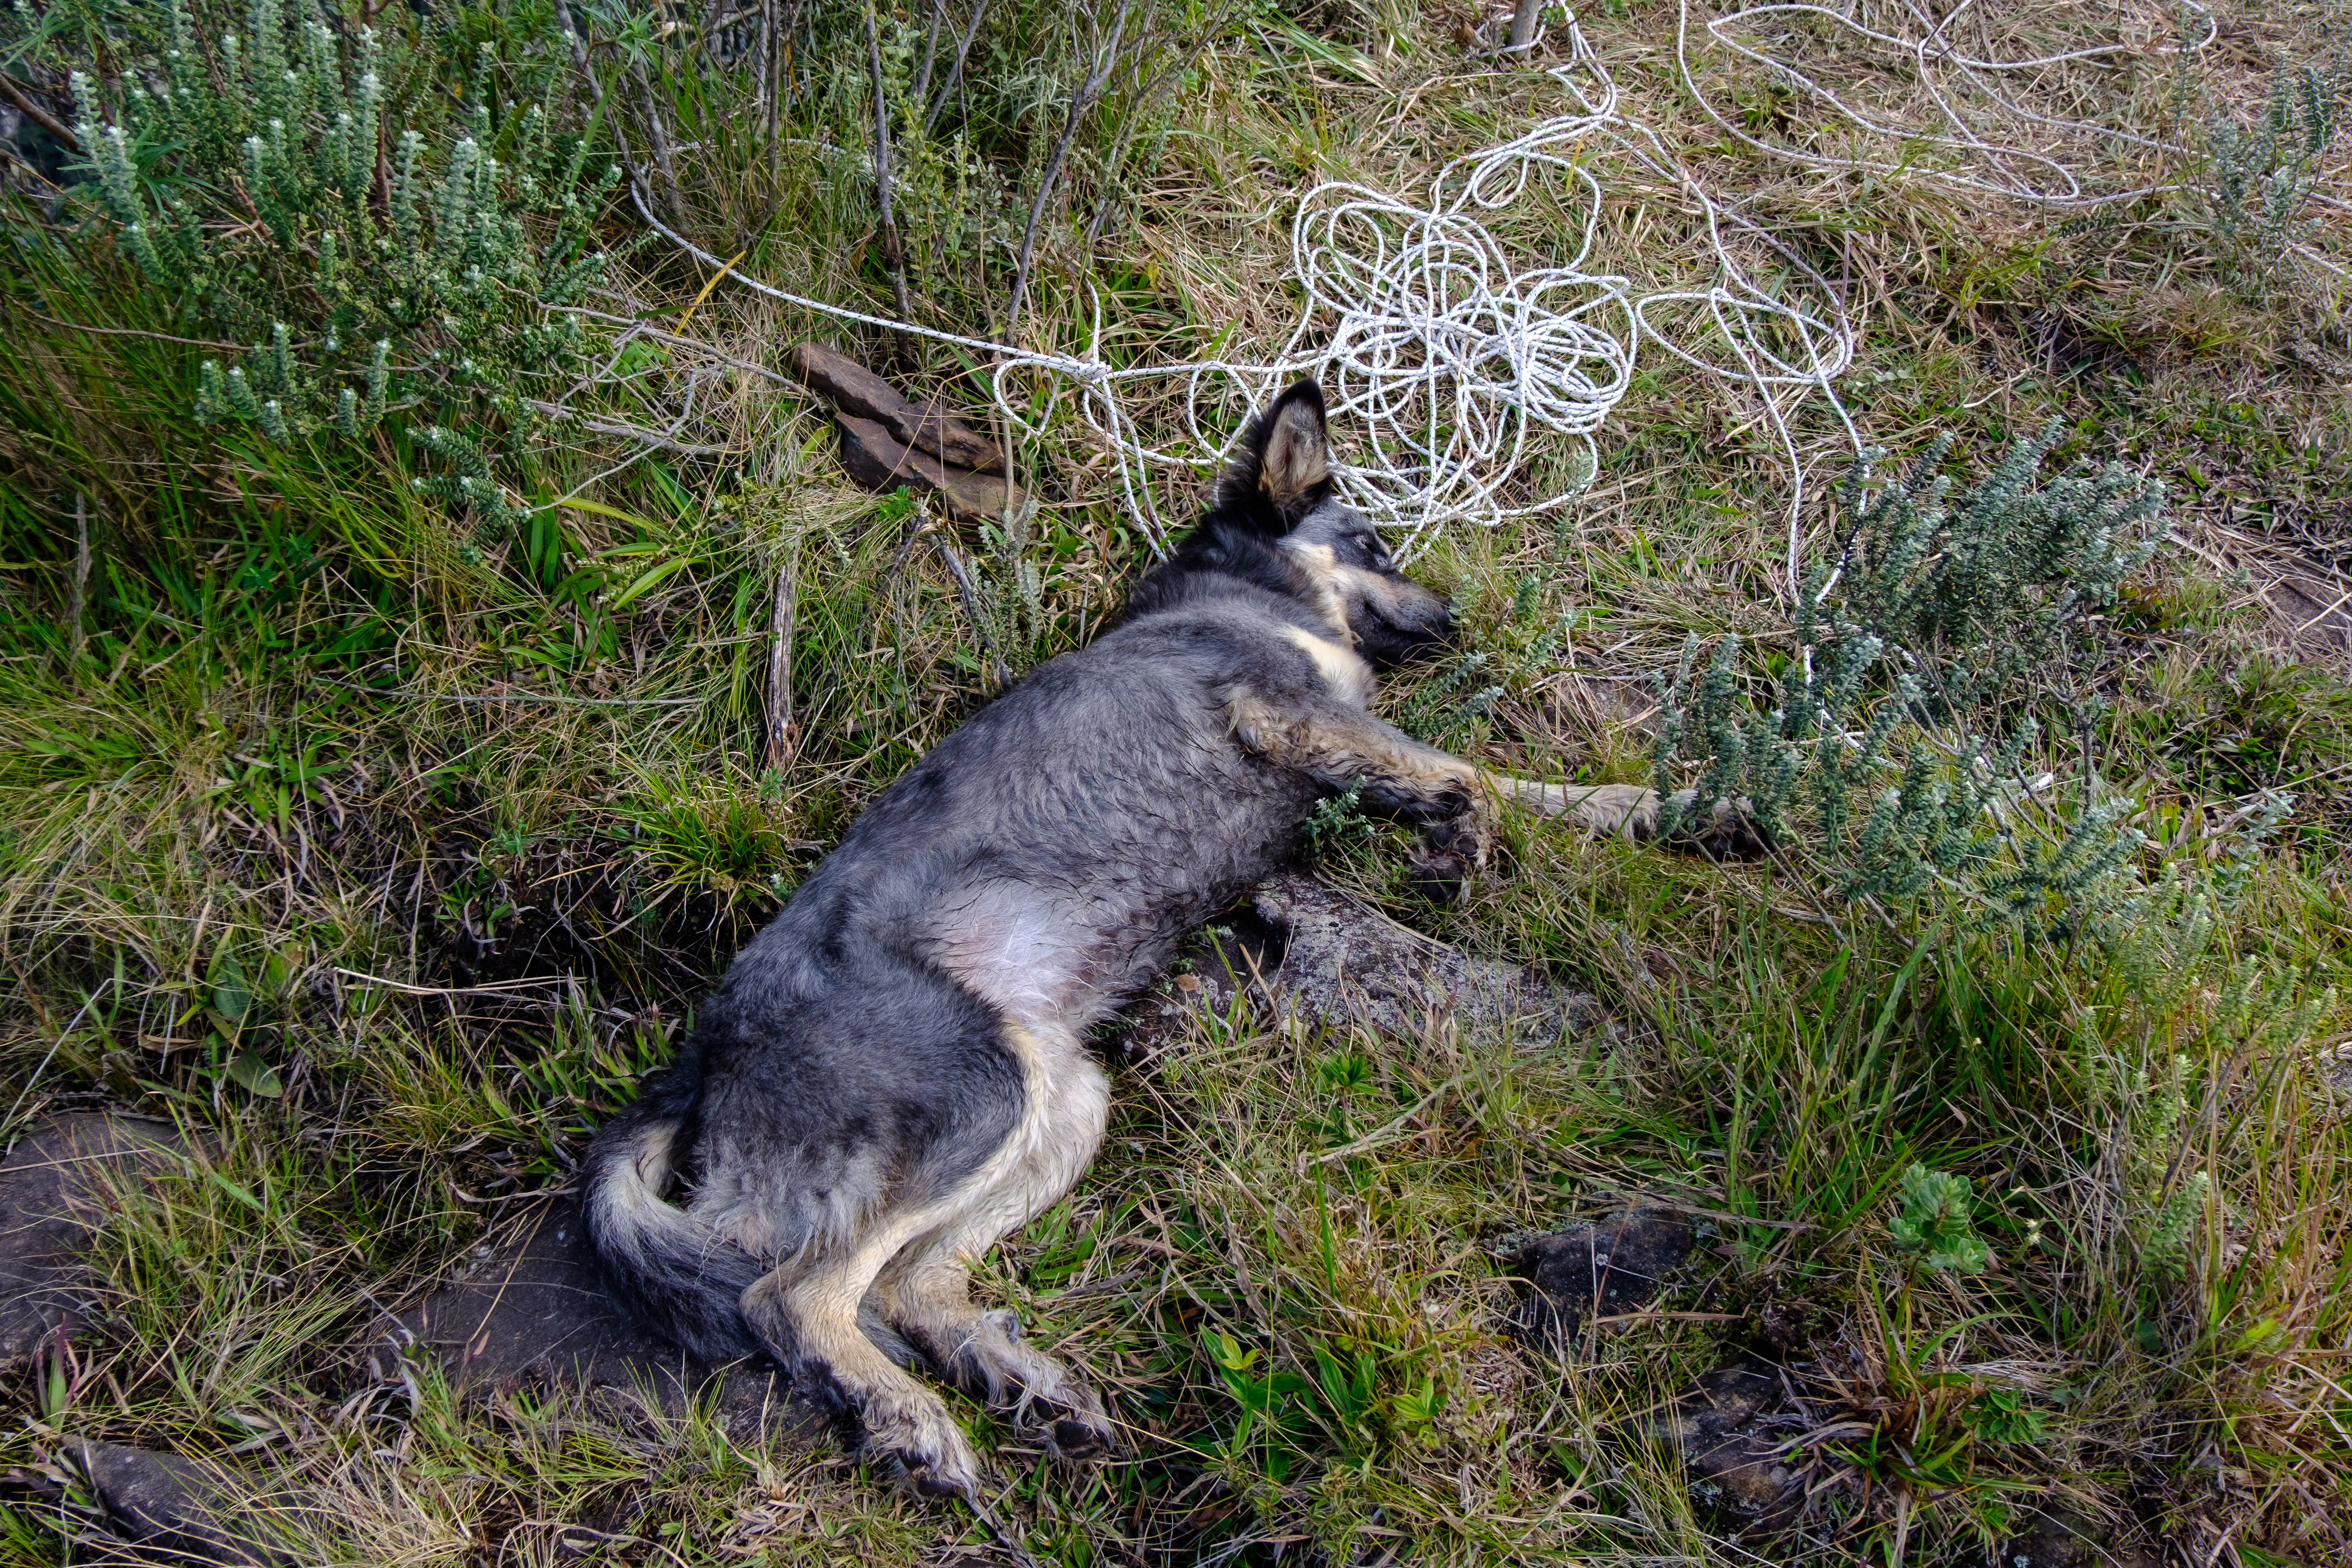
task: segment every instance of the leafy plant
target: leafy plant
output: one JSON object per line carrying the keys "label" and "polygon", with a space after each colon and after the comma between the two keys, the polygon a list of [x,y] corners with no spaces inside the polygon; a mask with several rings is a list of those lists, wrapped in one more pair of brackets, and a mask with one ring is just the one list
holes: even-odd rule
{"label": "leafy plant", "polygon": [[1377,825],[1362,811],[1360,784],[1352,784],[1345,792],[1320,799],[1299,830],[1303,845],[1310,858],[1318,858],[1346,846],[1363,842],[1377,833]]}
{"label": "leafy plant", "polygon": [[2012,1390],[1990,1390],[1980,1395],[1963,1410],[1963,1418],[1972,1435],[1979,1441],[2010,1446],[2030,1446],[2042,1441],[2048,1434],[2049,1414],[2026,1403],[2026,1395]]}
{"label": "leafy plant", "polygon": [[1538,615],[1541,582],[1529,573],[1515,581],[1508,612],[1479,638],[1479,646],[1457,657],[1441,673],[1419,686],[1398,717],[1399,727],[1427,743],[1460,749],[1476,741],[1475,731],[1501,699],[1549,668],[1582,609],[1572,609],[1554,620]]}
{"label": "leafy plant", "polygon": [[1832,565],[1815,570],[1799,594],[1779,662],[1779,704],[1759,713],[1743,694],[1738,638],[1726,638],[1695,686],[1698,638],[1690,637],[1674,678],[1657,683],[1661,720],[1654,754],[1661,794],[1672,795],[1678,763],[1701,762],[1692,810],[1740,797],[1775,840],[1794,839],[1793,812],[1809,816],[1811,842],[1839,869],[1846,896],[1904,897],[1963,876],[2000,912],[2029,924],[2057,904],[2053,930],[2074,931],[2100,909],[2099,885],[2137,847],[2137,837],[2119,827],[2127,802],[2092,803],[2054,846],[2038,851],[2003,830],[1998,809],[2032,793],[2019,767],[2038,730],[2031,710],[2044,673],[2063,667],[2083,619],[2114,603],[2122,584],[2149,560],[2159,540],[2164,487],[2119,464],[2077,467],[2038,487],[2033,479],[2061,431],[2054,419],[2035,438],[2020,440],[1979,486],[1954,501],[1943,467],[1954,443],[1942,437],[1906,471],[1866,496],[1862,466],[1839,489],[1849,521]]}
{"label": "leafy plant", "polygon": [[1890,1237],[1900,1249],[1915,1254],[1930,1269],[1981,1272],[1993,1260],[1990,1247],[1974,1233],[1972,1190],[1968,1179],[1913,1163],[1903,1173],[1897,1191],[1898,1213],[1889,1225]]}
{"label": "leafy plant", "polygon": [[[516,448],[541,409],[530,395],[577,372],[588,338],[578,316],[562,312],[604,277],[605,256],[591,247],[593,223],[618,172],[593,153],[593,133],[557,129],[563,105],[554,14],[513,19],[514,59],[482,41],[464,71],[441,71],[392,13],[377,26],[336,28],[314,5],[255,0],[241,20],[212,0],[198,12],[178,0],[151,54],[116,6],[86,7],[87,41],[120,34],[132,47],[86,51],[116,68],[71,71],[89,208],[142,278],[200,331],[254,345],[239,356],[202,362],[193,411],[202,424],[248,424],[282,447],[330,430],[357,439],[394,409],[414,409],[430,419],[419,439],[446,468],[418,485],[491,525],[523,516],[492,472],[485,438],[446,426],[479,421]],[[62,51],[54,26],[29,41],[49,55]]]}
{"label": "leafy plant", "polygon": [[2323,61],[2300,65],[2280,62],[2265,102],[2251,126],[2242,124],[2219,103],[2204,102],[2193,136],[2200,159],[2186,189],[2192,219],[2208,237],[2215,267],[2227,287],[2245,300],[2258,300],[2291,269],[2294,252],[2312,238],[2317,223],[2308,213],[2322,184],[2321,163],[2338,130],[2336,101],[2347,81],[2347,60],[2342,42],[2331,40]]}

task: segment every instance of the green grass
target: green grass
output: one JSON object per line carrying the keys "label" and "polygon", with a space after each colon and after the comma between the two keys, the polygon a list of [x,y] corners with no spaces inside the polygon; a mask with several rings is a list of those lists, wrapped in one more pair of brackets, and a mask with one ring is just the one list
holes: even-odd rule
{"label": "green grass", "polygon": [[[1407,1041],[1284,1025],[1242,1003],[1151,1071],[1120,1070],[1102,1157],[1072,1195],[993,1254],[980,1284],[1112,1396],[1129,1447],[1094,1470],[1055,1470],[982,1410],[957,1405],[1003,1474],[995,1514],[1044,1563],[1979,1561],[2038,1506],[2206,1562],[2323,1563],[2346,1551],[2347,1118],[2312,1058],[2342,1037],[2352,698],[2341,630],[2264,605],[2284,574],[2333,582],[2347,546],[2344,395],[2292,353],[2347,352],[2325,277],[2247,298],[2183,196],[2083,223],[1901,184],[1791,175],[1701,120],[1660,51],[1673,10],[1631,3],[1583,18],[1627,93],[1706,178],[1853,287],[1866,336],[1845,395],[1867,439],[1906,455],[1949,430],[1976,466],[2054,414],[2074,454],[2140,462],[2172,487],[2176,539],[2036,703],[2052,725],[2029,764],[2131,796],[2156,895],[2126,939],[2037,943],[1947,899],[1848,904],[1800,846],[1745,868],[1580,841],[1515,820],[1498,869],[1459,910],[1415,904],[1399,833],[1334,835],[1324,870],[1412,925],[1595,992],[1614,1028],[1538,1051],[1439,1025]],[[463,1394],[422,1370],[375,1382],[359,1343],[375,1310],[480,1237],[500,1202],[562,1184],[589,1133],[671,1049],[699,994],[864,805],[1015,670],[1090,637],[1148,557],[1102,452],[1065,412],[1017,454],[1045,503],[1018,550],[841,478],[822,409],[753,373],[810,334],[976,407],[958,352],[818,323],[712,279],[612,207],[598,237],[619,258],[591,326],[654,323],[576,403],[598,421],[677,430],[671,447],[551,426],[498,470],[534,513],[500,537],[416,490],[426,456],[397,416],[359,443],[194,422],[203,317],[142,288],[83,209],[11,164],[0,383],[0,1058],[18,1131],[51,1110],[106,1103],[178,1121],[187,1157],[116,1199],[96,1254],[108,1309],[69,1344],[0,1378],[0,1468],[42,1466],[68,1432],[218,1457],[309,1489],[262,1510],[306,1559],[362,1563],[944,1561],[998,1550],[969,1514],[906,1499],[827,1446],[736,1443],[707,1414],[537,1388]],[[1100,311],[1114,360],[1276,341],[1291,321],[1286,219],[1306,181],[1343,176],[1397,190],[1557,105],[1546,78],[1465,59],[1451,13],[1343,4],[1155,13],[1045,203],[1023,336],[1075,351]],[[1751,405],[1658,356],[1602,432],[1600,477],[1564,514],[1446,536],[1416,568],[1455,598],[1481,666],[1443,663],[1391,684],[1383,711],[1447,746],[1530,774],[1646,781],[1652,686],[1688,634],[1770,633],[1787,479]],[[641,158],[658,113],[678,181],[656,208],[746,275],[871,310],[894,309],[872,202],[862,12],[811,7],[776,111],[680,35],[592,31],[599,83]],[[1015,249],[1080,66],[1062,9],[992,7],[955,98],[924,134],[910,91],[929,11],[880,13],[916,319],[977,336],[1002,331]],[[1645,1424],[1697,1375],[1778,1336],[1810,1401],[1795,1437],[1824,1509],[1804,1538],[1743,1542]],[[1663,1318],[1597,1327],[1553,1360],[1515,1343],[1497,1238],[1608,1213],[1641,1198],[1691,1209],[1702,1245]],[[1690,217],[1622,190],[1604,205],[1598,262],[1656,282],[1701,277]],[[1985,1270],[1935,1269],[1891,1231],[1913,1165],[1965,1180]],[[794,757],[772,770],[760,745],[775,574],[795,573]],[[0,1490],[0,1563],[81,1562],[53,1508]],[[419,68],[453,81],[513,9],[444,12]],[[2106,88],[2133,125],[2167,115],[2169,61],[2138,58]],[[2258,789],[2296,793],[2283,831],[2241,864],[2234,811]],[[1505,226],[1532,251],[1572,248],[1573,212],[1535,201]],[[2258,102],[2268,67],[2213,61],[2216,102]],[[1800,435],[1817,467],[1843,440],[1819,418]],[[1746,84],[1743,124],[1785,114]],[[57,55],[9,68],[45,91]],[[1541,452],[1528,493],[1573,459]]]}

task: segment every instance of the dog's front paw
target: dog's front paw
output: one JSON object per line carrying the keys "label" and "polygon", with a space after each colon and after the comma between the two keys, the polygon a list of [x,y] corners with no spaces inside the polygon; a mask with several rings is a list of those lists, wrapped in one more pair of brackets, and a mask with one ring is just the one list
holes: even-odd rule
{"label": "dog's front paw", "polygon": [[1432,902],[1451,905],[1462,902],[1487,861],[1492,843],[1492,827],[1483,814],[1473,811],[1449,820],[1423,826],[1417,848],[1412,858],[1412,880],[1416,892]]}
{"label": "dog's front paw", "polygon": [[925,1496],[955,1496],[970,1500],[980,1496],[981,1468],[977,1454],[941,1401],[929,1395],[892,1402],[887,1409],[874,1401],[861,1415],[866,1432],[863,1453],[871,1461],[887,1461],[910,1489]]}

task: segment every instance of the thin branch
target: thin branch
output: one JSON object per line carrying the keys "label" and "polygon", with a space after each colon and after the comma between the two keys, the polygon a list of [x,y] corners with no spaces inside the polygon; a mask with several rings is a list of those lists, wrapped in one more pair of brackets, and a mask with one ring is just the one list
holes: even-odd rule
{"label": "thin branch", "polygon": [[742,450],[739,445],[698,445],[681,443],[674,439],[672,434],[656,432],[624,422],[602,419],[582,415],[561,405],[524,398],[525,405],[546,418],[575,424],[593,433],[625,438],[687,456],[720,456]]}
{"label": "thin branch", "polygon": [[794,719],[792,683],[792,647],[796,619],[798,538],[788,542],[779,562],[772,622],[772,644],[765,706],[765,762],[767,767],[780,770],[790,766],[797,749],[797,726]]}
{"label": "thin branch", "polygon": [[946,0],[933,0],[930,20],[927,31],[922,61],[909,98],[913,103],[922,104],[928,101],[929,85],[936,56],[936,47],[946,12]]}
{"label": "thin branch", "polygon": [[[874,112],[876,182],[883,259],[891,280],[898,321],[909,321],[911,313],[906,279],[904,254],[893,211],[889,166],[888,110],[878,38],[878,28],[874,5],[869,1],[866,12]],[[913,356],[906,333],[900,332],[898,347],[901,359],[911,363]]]}
{"label": "thin branch", "polygon": [[103,327],[59,320],[26,307],[25,313],[50,325],[71,331],[95,334],[139,337],[173,343],[217,349],[236,353],[252,353],[251,345],[208,340],[192,339],[137,329]]}
{"label": "thin branch", "polygon": [[1017,327],[1032,266],[1036,233],[1052,192],[1079,125],[1100,96],[1116,64],[1120,43],[1131,11],[1123,5],[1117,14],[1111,34],[1093,69],[1073,95],[1065,128],[1041,175],[1039,186],[1025,227],[1009,303],[1005,338],[1008,342],[1017,342]]}
{"label": "thin branch", "polygon": [[39,125],[70,153],[80,157],[85,153],[77,136],[64,124],[42,108],[23,91],[20,86],[4,73],[0,73],[0,96],[21,113]]}
{"label": "thin branch", "polygon": [[75,518],[77,546],[74,574],[71,584],[68,612],[71,653],[78,664],[86,646],[84,621],[88,585],[93,565],[87,498],[78,489],[75,498]]}
{"label": "thin branch", "polygon": [[939,117],[961,83],[968,53],[974,42],[988,0],[974,0],[972,10],[959,41],[954,62],[950,71],[926,111],[922,131],[927,140],[931,135]]}

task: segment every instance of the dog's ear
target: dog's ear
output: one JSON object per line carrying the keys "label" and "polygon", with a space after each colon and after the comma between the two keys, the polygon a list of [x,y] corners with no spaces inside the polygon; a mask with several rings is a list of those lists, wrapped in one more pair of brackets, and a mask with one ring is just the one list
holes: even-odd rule
{"label": "dog's ear", "polygon": [[1318,382],[1305,378],[1286,390],[1250,426],[1221,489],[1224,506],[1265,521],[1272,533],[1286,532],[1329,493],[1332,484],[1324,400]]}

